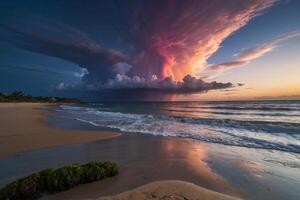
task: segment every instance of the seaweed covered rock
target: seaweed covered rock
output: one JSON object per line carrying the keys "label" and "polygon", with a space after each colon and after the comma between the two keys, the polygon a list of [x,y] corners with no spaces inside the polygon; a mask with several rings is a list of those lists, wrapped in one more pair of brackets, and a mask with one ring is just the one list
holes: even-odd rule
{"label": "seaweed covered rock", "polygon": [[104,162],[100,162],[96,161],[85,164],[74,164],[68,165],[64,167],[56,169],[48,169],[35,173],[23,178],[17,180],[7,185],[2,189],[0,191],[0,200],[30,199],[34,199],[38,197],[43,193],[54,193],[62,191],[67,190],[77,185],[81,184],[95,181],[100,180],[106,177],[115,176],[118,172],[118,165],[114,162],[108,161]]}
{"label": "seaweed covered rock", "polygon": [[33,198],[37,196],[40,190],[40,186],[39,181],[40,177],[39,173],[35,173],[31,175],[19,180],[18,183],[19,183],[18,188],[18,196],[19,196],[22,198],[20,199]]}
{"label": "seaweed covered rock", "polygon": [[49,171],[45,181],[46,188],[49,193],[53,193],[66,190],[71,188],[82,183],[84,183],[81,179],[82,174],[84,170],[84,165],[76,164],[72,164],[67,166],[66,166],[53,171]]}
{"label": "seaweed covered rock", "polygon": [[118,174],[118,167],[117,163],[113,162],[104,162],[103,161],[102,166],[105,170],[105,173],[107,177],[114,176]]}
{"label": "seaweed covered rock", "polygon": [[93,181],[101,179],[109,175],[106,175],[106,171],[103,164],[100,162],[92,162],[83,166],[84,170],[83,174],[82,175],[82,180],[85,182],[93,182]]}
{"label": "seaweed covered rock", "polygon": [[17,199],[21,199],[21,198],[18,193],[19,180],[18,180],[16,181],[15,181],[7,185],[0,191],[0,199],[3,200]]}

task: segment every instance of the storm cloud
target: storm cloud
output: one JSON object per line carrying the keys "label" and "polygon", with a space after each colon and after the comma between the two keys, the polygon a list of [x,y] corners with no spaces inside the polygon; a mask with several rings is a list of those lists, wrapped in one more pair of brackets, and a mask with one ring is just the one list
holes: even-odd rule
{"label": "storm cloud", "polygon": [[[225,5],[222,1],[214,0],[191,0],[186,1],[168,0],[164,1],[133,1],[125,3],[118,0],[115,6],[119,8],[118,18],[126,20],[126,29],[117,32],[124,45],[131,48],[130,53],[121,48],[110,48],[101,44],[93,39],[86,33],[72,26],[32,14],[19,14],[1,23],[1,41],[22,49],[70,61],[85,69],[80,75],[83,81],[77,84],[59,83],[56,89],[63,90],[68,89],[125,91],[130,90],[160,91],[170,93],[193,93],[234,87],[233,83],[206,82],[194,75],[200,73],[207,64],[207,59],[219,49],[222,42],[234,32],[247,24],[250,20],[275,3],[275,0],[253,0],[236,2],[235,0],[228,0]],[[241,65],[244,60],[237,59],[227,63],[223,63],[223,66]],[[242,53],[236,57],[243,57]]]}
{"label": "storm cloud", "polygon": [[205,67],[208,58],[216,52],[220,48],[220,44],[231,34],[245,25],[254,17],[258,15],[264,10],[274,4],[275,0],[263,0],[235,1],[226,1],[226,3],[216,0],[208,0],[170,1],[149,1],[143,2],[143,6],[137,6],[125,8],[126,11],[132,11],[129,18],[132,25],[129,41],[137,49],[137,53],[133,59],[134,66],[132,72],[133,75],[137,75],[145,77],[151,77],[154,73],[160,78],[171,76],[176,80],[180,80],[188,74],[194,75],[195,73],[200,71]]}
{"label": "storm cloud", "polygon": [[119,62],[126,61],[126,57],[119,50],[103,48],[100,45],[88,37],[88,35],[70,26],[38,16],[26,13],[27,18],[13,18],[0,26],[4,32],[4,37],[1,38],[3,42],[6,42],[22,49],[40,53],[70,61],[77,64],[81,67],[86,69],[89,72],[84,74],[83,81],[88,83],[95,84],[99,82],[107,80],[107,78],[113,78],[115,74],[112,70],[113,65]]}

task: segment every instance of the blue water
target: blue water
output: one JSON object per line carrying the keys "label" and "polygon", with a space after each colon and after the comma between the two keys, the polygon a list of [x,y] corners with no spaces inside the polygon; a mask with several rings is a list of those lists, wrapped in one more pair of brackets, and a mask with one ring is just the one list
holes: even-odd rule
{"label": "blue water", "polygon": [[219,143],[227,145],[276,150],[291,152],[300,153],[300,101],[236,101],[232,102],[173,102],[147,103],[143,102],[135,103],[90,103],[83,105],[63,105],[58,108],[56,112],[61,112],[66,117],[74,119],[100,127],[113,128],[130,133],[134,133],[181,137],[190,138],[207,142]]}

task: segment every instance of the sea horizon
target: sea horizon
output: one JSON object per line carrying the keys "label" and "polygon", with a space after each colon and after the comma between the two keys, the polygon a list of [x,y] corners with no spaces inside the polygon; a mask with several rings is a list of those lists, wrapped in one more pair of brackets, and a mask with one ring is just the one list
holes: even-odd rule
{"label": "sea horizon", "polygon": [[152,100],[147,100],[129,101],[122,101],[118,100],[112,101],[83,101],[82,103],[119,103],[134,103],[138,102],[145,103],[161,103],[168,102],[166,103],[179,102],[216,102],[248,102],[246,101],[253,102],[259,102],[264,101],[268,102],[275,101],[300,101],[300,99],[265,99],[267,100],[257,99],[258,100],[254,99],[255,100],[249,99],[246,99],[242,100],[173,100],[175,101],[171,100],[162,101],[156,100],[158,101]]}

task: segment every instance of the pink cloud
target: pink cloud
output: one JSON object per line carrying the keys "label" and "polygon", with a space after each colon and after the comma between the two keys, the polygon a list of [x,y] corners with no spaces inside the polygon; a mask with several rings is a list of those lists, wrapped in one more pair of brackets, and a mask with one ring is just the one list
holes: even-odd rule
{"label": "pink cloud", "polygon": [[137,44],[135,44],[140,51],[135,57],[133,71],[134,75],[148,77],[155,73],[160,78],[171,76],[177,80],[181,80],[185,75],[198,73],[204,69],[207,64],[207,59],[212,55],[220,48],[220,44],[231,34],[245,25],[254,17],[260,14],[264,10],[274,4],[276,0],[262,0],[232,1],[227,2],[210,0],[211,1],[189,1],[188,3],[177,1],[168,1],[164,4],[154,5],[150,5],[138,17],[140,18],[134,26],[133,36],[139,39]]}
{"label": "pink cloud", "polygon": [[295,37],[300,36],[300,32],[298,31],[292,31],[294,32],[289,32],[278,36],[272,39],[270,42],[259,45],[242,51],[234,55],[234,59],[230,61],[224,62],[222,63],[209,65],[207,70],[209,71],[213,71],[217,70],[221,71],[246,64],[258,58],[275,49],[279,46],[279,43]]}

